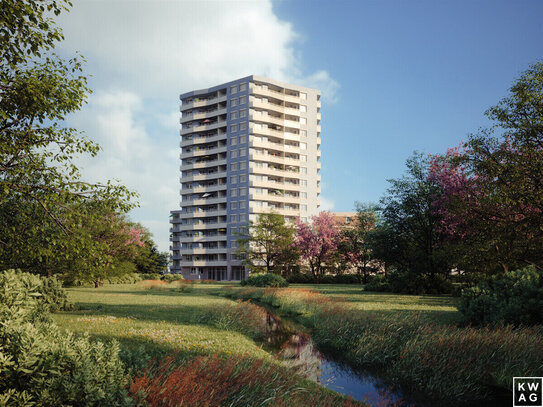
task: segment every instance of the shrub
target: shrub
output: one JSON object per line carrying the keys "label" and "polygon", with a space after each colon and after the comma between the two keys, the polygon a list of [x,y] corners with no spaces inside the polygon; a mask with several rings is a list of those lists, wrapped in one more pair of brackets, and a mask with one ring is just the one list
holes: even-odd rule
{"label": "shrub", "polygon": [[296,273],[287,277],[287,282],[292,283],[304,284],[305,283],[312,283],[314,282],[313,278],[310,274],[302,273]]}
{"label": "shrub", "polygon": [[534,266],[523,269],[507,272],[502,275],[496,276],[480,283],[476,287],[466,288],[462,292],[458,310],[463,314],[465,321],[477,325],[496,324],[503,323],[517,325],[534,325],[543,323],[543,270],[537,270]]}
{"label": "shrub", "polygon": [[123,275],[117,276],[113,276],[109,277],[106,279],[107,283],[112,284],[134,284],[142,280],[141,275],[136,273],[127,273]]}
{"label": "shrub", "polygon": [[240,284],[243,286],[249,285],[247,286],[266,287],[288,287],[288,282],[284,278],[278,275],[271,273],[267,273],[265,274],[258,274],[241,281]]}
{"label": "shrub", "polygon": [[118,343],[105,344],[100,342],[91,342],[88,337],[76,337],[71,334],[63,332],[51,322],[47,311],[54,309],[65,308],[67,303],[65,294],[56,280],[46,279],[26,273],[7,271],[0,274],[0,346],[1,351],[0,368],[0,405],[28,405],[51,406],[65,405],[94,406],[108,405],[115,406],[132,405],[123,388],[126,382],[123,366],[118,356]]}
{"label": "shrub", "polygon": [[370,277],[368,281],[364,286],[364,291],[381,292],[386,292],[391,290],[388,280],[384,274],[379,274]]}
{"label": "shrub", "polygon": [[6,306],[11,307],[17,305],[22,308],[39,308],[33,311],[40,313],[47,312],[54,312],[60,310],[69,310],[73,308],[73,304],[68,301],[66,291],[62,288],[62,284],[54,277],[47,278],[28,273],[22,272],[19,270],[8,270],[0,273],[0,303]]}
{"label": "shrub", "polygon": [[445,276],[439,275],[435,275],[433,278],[425,274],[409,271],[404,271],[394,270],[389,272],[387,278],[390,289],[393,293],[414,294],[418,295],[427,294],[451,294],[454,288],[453,284]]}
{"label": "shrub", "polygon": [[165,274],[162,276],[162,280],[169,282],[171,282],[184,279],[182,275],[180,274],[173,274],[167,273],[169,274]]}
{"label": "shrub", "polygon": [[162,275],[158,273],[149,273],[147,274],[140,274],[141,280],[160,280],[162,279]]}
{"label": "shrub", "polygon": [[[334,275],[330,274],[326,274],[319,277],[319,283],[324,284],[359,284],[360,282],[359,276],[355,274],[342,274]],[[289,283],[308,284],[312,284],[316,282],[311,274],[302,273],[295,273],[286,278]]]}

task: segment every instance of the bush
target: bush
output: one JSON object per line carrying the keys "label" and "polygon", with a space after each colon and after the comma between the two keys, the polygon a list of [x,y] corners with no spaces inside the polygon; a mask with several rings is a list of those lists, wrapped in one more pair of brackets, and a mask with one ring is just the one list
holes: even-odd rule
{"label": "bush", "polygon": [[0,304],[9,307],[17,306],[24,309],[32,309],[39,314],[61,310],[69,310],[73,308],[73,304],[68,301],[66,291],[62,288],[62,284],[52,276],[48,278],[28,273],[21,272],[20,270],[8,270],[0,273]]}
{"label": "bush", "polygon": [[[319,283],[324,284],[359,284],[360,282],[358,275],[354,274],[340,274],[338,275],[326,274],[319,277]],[[308,284],[312,284],[316,282],[311,274],[297,273],[290,275],[287,279],[288,283]]]}
{"label": "bush", "polygon": [[88,337],[77,337],[62,331],[51,322],[48,313],[49,309],[60,309],[66,306],[65,296],[57,281],[11,270],[0,274],[0,347],[2,351],[0,363],[0,405],[28,405],[51,406],[65,405],[94,406],[108,405],[113,406],[133,405],[125,392],[126,377],[123,366],[118,356],[118,346],[116,342],[109,344],[98,342],[91,342]]}
{"label": "bush", "polygon": [[467,288],[462,291],[459,307],[459,311],[463,314],[465,321],[477,325],[496,324],[503,323],[517,325],[534,325],[543,323],[543,271],[531,266],[524,269],[507,272],[502,275],[496,276],[480,283],[476,287]]}
{"label": "bush", "polygon": [[180,274],[165,274],[162,276],[162,280],[169,282],[171,282],[184,279],[182,275]]}
{"label": "bush", "polygon": [[150,273],[146,274],[140,274],[141,281],[142,280],[161,280],[163,276],[161,274],[157,273]]}
{"label": "bush", "polygon": [[287,277],[287,282],[290,283],[294,283],[303,284],[307,283],[309,284],[314,282],[313,278],[310,274],[300,273],[296,273]]}
{"label": "bush", "polygon": [[370,277],[368,281],[364,286],[364,291],[381,292],[386,292],[391,290],[388,280],[384,274],[379,274]]}
{"label": "bush", "polygon": [[440,275],[436,275],[432,278],[425,274],[409,271],[392,270],[388,275],[387,280],[391,291],[395,293],[412,294],[420,295],[425,294],[429,294],[433,295],[438,294],[451,294],[454,288],[453,284],[444,276]]}
{"label": "bush", "polygon": [[112,284],[134,284],[142,280],[140,274],[139,274],[131,272],[120,276],[115,276],[109,277],[106,279],[107,283]]}
{"label": "bush", "polygon": [[288,282],[284,278],[278,275],[271,273],[267,273],[265,274],[258,274],[241,281],[240,284],[243,286],[270,287],[288,287]]}

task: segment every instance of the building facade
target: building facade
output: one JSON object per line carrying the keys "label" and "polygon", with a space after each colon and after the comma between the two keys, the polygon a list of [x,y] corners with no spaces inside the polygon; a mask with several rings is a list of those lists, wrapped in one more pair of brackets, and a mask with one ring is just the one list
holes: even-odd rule
{"label": "building facade", "polygon": [[237,234],[246,230],[249,220],[255,221],[259,213],[274,211],[291,221],[298,217],[304,220],[317,213],[320,205],[320,112],[320,91],[256,76],[250,76],[206,89],[193,91],[180,95],[181,105],[181,167],[180,209],[171,212],[171,272],[180,273],[187,279],[238,280],[246,277],[246,269],[235,255]]}

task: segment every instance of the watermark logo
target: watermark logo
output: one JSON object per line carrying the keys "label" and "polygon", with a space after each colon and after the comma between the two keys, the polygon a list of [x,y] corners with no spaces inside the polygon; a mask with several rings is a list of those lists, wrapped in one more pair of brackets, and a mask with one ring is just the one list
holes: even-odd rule
{"label": "watermark logo", "polygon": [[513,377],[513,407],[543,407],[543,377]]}

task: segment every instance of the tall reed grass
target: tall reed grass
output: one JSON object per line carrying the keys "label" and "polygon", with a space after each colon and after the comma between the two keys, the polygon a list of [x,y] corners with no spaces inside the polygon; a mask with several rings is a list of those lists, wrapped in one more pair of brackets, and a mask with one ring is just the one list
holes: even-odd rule
{"label": "tall reed grass", "polygon": [[409,390],[421,393],[430,398],[443,401],[452,400],[470,402],[486,398],[494,386],[511,390],[513,377],[543,376],[543,329],[539,327],[528,328],[496,327],[475,328],[431,324],[421,313],[399,314],[386,318],[379,314],[355,310],[346,303],[308,290],[298,289],[261,289],[257,288],[243,289],[227,287],[223,289],[223,295],[235,298],[257,300],[277,307],[280,312],[299,316],[300,321],[312,328],[313,339],[318,345],[341,353],[353,366],[378,368]]}

